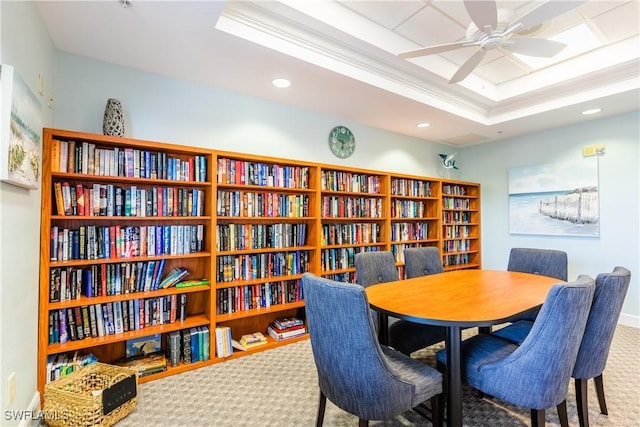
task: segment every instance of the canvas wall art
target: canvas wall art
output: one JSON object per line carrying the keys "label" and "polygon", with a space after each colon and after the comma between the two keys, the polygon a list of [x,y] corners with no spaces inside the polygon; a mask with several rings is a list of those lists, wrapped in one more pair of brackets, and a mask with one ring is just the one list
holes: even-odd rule
{"label": "canvas wall art", "polygon": [[29,189],[35,189],[39,186],[41,168],[42,146],[41,136],[42,126],[41,105],[39,101],[12,66],[1,64],[0,69],[0,180]]}
{"label": "canvas wall art", "polygon": [[599,237],[598,161],[596,157],[571,161],[513,168],[509,169],[509,231],[513,234],[521,234]]}

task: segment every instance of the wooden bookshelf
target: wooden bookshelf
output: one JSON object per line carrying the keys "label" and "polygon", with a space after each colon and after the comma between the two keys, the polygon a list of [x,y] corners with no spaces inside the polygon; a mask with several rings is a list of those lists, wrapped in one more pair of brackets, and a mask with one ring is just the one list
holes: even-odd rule
{"label": "wooden bookshelf", "polygon": [[[158,288],[160,278],[174,268],[181,267],[188,269],[190,279],[214,278],[212,259],[214,248],[210,237],[213,229],[213,159],[210,151],[191,147],[45,128],[43,143],[42,211],[41,224],[38,386],[41,396],[48,377],[48,363],[64,355],[71,356],[92,353],[107,364],[125,358],[126,340],[157,334],[165,334],[172,331],[211,326],[214,319],[211,309],[212,285],[187,288]],[[212,358],[207,361],[172,368],[164,372],[144,377],[145,381],[212,363]],[[72,318],[77,333],[72,336],[69,324]],[[82,336],[78,329],[78,317],[82,319]]]}
{"label": "wooden bookshelf", "polygon": [[[265,333],[268,325],[280,317],[304,317],[304,293],[299,281],[305,271],[343,282],[356,282],[353,256],[360,251],[387,250],[395,252],[398,268],[403,269],[402,249],[410,246],[438,246],[446,269],[480,268],[480,188],[478,184],[222,151],[45,128],[43,144],[42,215],[41,232],[38,387],[42,396],[47,377],[47,359],[57,355],[94,353],[102,362],[113,363],[125,357],[126,340],[161,333],[164,348],[167,333],[201,327],[209,328],[210,360],[167,367],[167,371],[140,378],[147,381],[306,339],[307,335],[279,342],[268,336],[268,343],[248,351],[236,351],[229,357],[216,357],[215,326],[230,326],[233,339],[258,331]],[[166,300],[171,310],[171,299],[186,298],[185,318],[101,335],[64,341],[49,328],[57,313],[89,306],[128,306],[142,300]],[[149,289],[124,286],[92,287],[93,297],[77,290],[77,281],[83,282],[85,269],[101,276],[105,271],[112,284],[115,272],[141,268],[164,261],[164,274],[176,267],[187,267],[190,279],[209,278],[209,284],[185,288]],[[190,231],[195,229],[199,240],[194,251],[190,241],[179,251],[156,251],[148,245],[137,251],[89,252],[87,236],[103,235],[101,242],[115,229],[125,237],[129,231],[137,240],[140,229],[147,238],[151,228]],[[106,205],[95,204],[79,213],[76,193],[76,207],[58,205],[56,190],[65,186],[68,198],[71,187],[90,195],[106,191]],[[94,149],[92,170],[88,169],[88,160],[74,156],[73,168],[60,169],[60,143]],[[164,165],[169,157],[182,166],[199,164],[197,180],[195,173],[183,180],[178,176],[157,173],[158,160]],[[133,173],[118,174],[116,158],[124,151],[142,153]],[[171,213],[153,213],[153,205],[158,206],[158,190],[166,197],[170,193],[185,203],[189,208],[173,206]],[[151,207],[115,203],[114,189],[125,195],[135,192],[151,199]],[[63,273],[76,278],[76,291],[54,294],[52,286]],[[83,230],[84,254],[73,246],[57,245],[55,234],[75,238]],[[95,162],[96,150],[100,150],[102,162]]]}
{"label": "wooden bookshelf", "polygon": [[473,268],[479,268],[481,264],[480,237],[480,188],[479,184],[454,181],[442,181],[442,194],[441,198],[442,214],[442,244],[441,248],[443,263],[445,270]]}

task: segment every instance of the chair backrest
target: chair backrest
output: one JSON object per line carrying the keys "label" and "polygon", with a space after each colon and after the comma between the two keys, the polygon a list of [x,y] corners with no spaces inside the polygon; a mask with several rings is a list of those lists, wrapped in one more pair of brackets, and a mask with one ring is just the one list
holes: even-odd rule
{"label": "chair backrest", "polygon": [[439,251],[437,247],[417,247],[413,248],[408,248],[404,250],[405,268],[405,277],[410,278],[439,273],[444,271]]}
{"label": "chair backrest", "polygon": [[558,250],[541,249],[533,248],[511,248],[507,270],[521,272],[537,274],[552,277],[566,281],[568,277],[568,261],[566,252]]}
{"label": "chair backrest", "polygon": [[[575,282],[565,283],[553,285],[529,333],[520,346],[507,356],[494,363],[490,363],[483,367],[483,378],[486,378],[487,386],[483,391],[514,404],[533,409],[543,409],[555,406],[566,399],[569,383],[587,320],[594,293],[595,281],[587,275],[580,275]],[[492,394],[492,390],[499,390],[500,393]]]}
{"label": "chair backrest", "polygon": [[396,415],[411,407],[412,385],[395,377],[382,352],[369,311],[369,305],[363,286],[337,282],[305,272],[302,278],[302,285],[304,290],[307,322],[320,388],[328,399],[342,409],[364,419],[387,419],[390,414]]}
{"label": "chair backrest", "polygon": [[398,270],[395,264],[395,259],[393,255],[390,251],[369,251],[356,254],[354,260],[356,271],[356,280],[359,285],[365,287],[375,284],[400,280]]}
{"label": "chair backrest", "polygon": [[596,287],[592,305],[572,376],[579,379],[589,379],[599,376],[604,370],[608,356],[610,347],[621,310],[631,279],[631,272],[626,268],[618,266],[610,273],[601,273],[596,278]]}

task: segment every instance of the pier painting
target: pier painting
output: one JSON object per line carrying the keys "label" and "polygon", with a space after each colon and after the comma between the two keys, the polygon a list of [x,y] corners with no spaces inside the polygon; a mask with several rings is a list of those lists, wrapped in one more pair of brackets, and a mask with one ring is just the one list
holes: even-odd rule
{"label": "pier painting", "polygon": [[596,157],[573,161],[513,168],[509,170],[509,231],[513,234],[524,234],[599,237],[598,165]]}

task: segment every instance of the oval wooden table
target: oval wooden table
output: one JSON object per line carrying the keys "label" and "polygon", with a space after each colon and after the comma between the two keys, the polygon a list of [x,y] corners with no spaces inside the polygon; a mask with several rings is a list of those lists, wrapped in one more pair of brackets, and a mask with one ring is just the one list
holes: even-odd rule
{"label": "oval wooden table", "polygon": [[419,323],[447,327],[445,343],[447,363],[447,425],[457,427],[462,425],[461,345],[461,329],[465,327],[486,327],[502,323],[512,316],[541,305],[552,285],[563,281],[555,278],[526,273],[503,271],[470,269],[452,271],[369,286],[366,291],[370,306],[380,314],[380,339],[386,345],[387,315]]}

